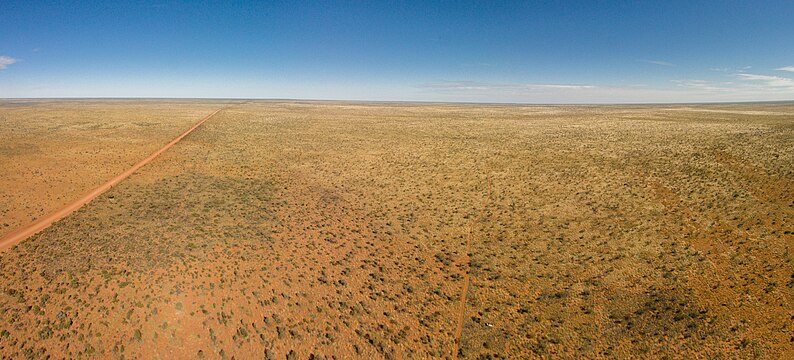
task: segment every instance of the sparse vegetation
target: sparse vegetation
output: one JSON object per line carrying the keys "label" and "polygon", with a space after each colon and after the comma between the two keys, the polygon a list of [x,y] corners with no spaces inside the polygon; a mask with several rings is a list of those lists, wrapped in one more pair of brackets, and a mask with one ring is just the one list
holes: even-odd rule
{"label": "sparse vegetation", "polygon": [[[456,351],[465,358],[602,357],[784,357],[792,352],[792,235],[794,219],[794,108],[791,104],[615,107],[573,107],[249,102],[229,106],[162,156],[79,211],[0,255],[0,357],[152,357],[165,353],[172,357],[333,359],[351,355],[363,358],[452,358]],[[0,148],[0,157],[24,156],[26,147]],[[22,115],[0,106],[0,117],[15,119]],[[122,103],[125,109],[145,109],[153,104]],[[0,136],[12,138],[10,126],[0,122]],[[464,321],[460,340],[454,332],[459,319]],[[25,116],[47,111],[31,105]],[[466,278],[471,282],[467,294],[461,294]]]}

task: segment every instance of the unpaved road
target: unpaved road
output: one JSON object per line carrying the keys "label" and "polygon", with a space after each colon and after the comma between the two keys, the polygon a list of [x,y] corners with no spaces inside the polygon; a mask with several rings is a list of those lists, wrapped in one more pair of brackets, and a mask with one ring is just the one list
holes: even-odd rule
{"label": "unpaved road", "polygon": [[127,170],[69,204],[56,211],[37,220],[29,224],[11,232],[0,238],[0,251],[7,249],[19,242],[48,227],[53,223],[67,216],[77,210],[114,186],[126,178],[170,148],[216,114],[223,109],[217,109],[202,119],[186,131],[160,149]]}
{"label": "unpaved road", "polygon": [[476,223],[480,222],[483,218],[483,214],[491,198],[491,189],[492,185],[490,175],[488,175],[487,182],[488,186],[487,195],[481,202],[477,215],[468,224],[468,229],[466,237],[466,248],[465,259],[466,269],[463,275],[463,283],[462,287],[458,313],[456,317],[457,323],[455,334],[455,341],[452,355],[454,359],[459,359],[460,346],[466,318],[466,306],[471,280],[471,266],[472,244],[473,229]]}

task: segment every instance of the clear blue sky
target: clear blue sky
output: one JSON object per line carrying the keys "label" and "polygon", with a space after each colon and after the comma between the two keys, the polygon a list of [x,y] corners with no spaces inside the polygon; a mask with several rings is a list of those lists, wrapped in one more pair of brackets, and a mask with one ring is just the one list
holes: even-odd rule
{"label": "clear blue sky", "polygon": [[101,1],[89,2],[0,0],[0,97],[203,97],[453,101],[549,103],[794,100],[794,1],[670,1],[558,1],[330,2],[267,1],[262,3]]}

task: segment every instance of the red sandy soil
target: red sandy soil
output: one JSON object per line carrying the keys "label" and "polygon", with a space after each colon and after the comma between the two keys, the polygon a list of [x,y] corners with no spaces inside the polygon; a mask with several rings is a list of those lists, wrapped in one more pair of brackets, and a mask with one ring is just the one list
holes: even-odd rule
{"label": "red sandy soil", "polygon": [[73,100],[67,101],[33,100],[0,100],[0,202],[0,237],[61,208],[132,166],[183,132],[206,114],[229,102],[199,102],[187,100],[110,101]]}
{"label": "red sandy soil", "polygon": [[788,358],[793,356],[794,274],[792,258],[794,211],[794,107],[790,105],[555,107],[465,105],[364,104],[324,102],[254,102],[229,106],[166,152],[76,212],[0,254],[0,353],[2,357],[225,358],[656,358],[729,357]]}
{"label": "red sandy soil", "polygon": [[11,232],[0,238],[0,251],[4,250],[40,231],[75,211],[120,182],[167,150],[221,110],[222,109],[218,109],[205,117],[182,134],[149,156],[134,165],[129,169],[111,179],[102,185],[58,210],[43,217],[29,224]]}

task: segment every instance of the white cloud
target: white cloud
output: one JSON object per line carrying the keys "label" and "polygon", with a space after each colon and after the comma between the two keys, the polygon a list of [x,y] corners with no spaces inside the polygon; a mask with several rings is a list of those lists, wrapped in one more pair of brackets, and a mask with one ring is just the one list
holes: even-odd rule
{"label": "white cloud", "polygon": [[794,90],[794,79],[776,76],[763,75],[740,73],[735,75],[741,80],[753,83],[772,90]]}
{"label": "white cloud", "polygon": [[656,60],[640,60],[643,62],[656,65],[672,67],[676,65],[674,64],[666,61]]}
{"label": "white cloud", "polygon": [[525,87],[529,89],[555,89],[574,90],[593,89],[597,87],[591,85],[579,85],[557,84],[526,84]]}
{"label": "white cloud", "polygon": [[780,90],[794,90],[794,79],[785,77],[766,75],[752,74],[740,72],[732,74],[741,81],[739,82],[718,82],[694,79],[678,80],[671,80],[680,87],[703,90],[714,91],[722,91],[759,90],[779,91]]}
{"label": "white cloud", "polygon": [[575,90],[592,89],[596,87],[592,85],[566,84],[520,84],[498,83],[485,83],[470,81],[439,81],[441,82],[427,83],[419,87],[440,90],[463,91],[475,90],[484,91],[534,91],[547,89],[562,90]]}
{"label": "white cloud", "polygon": [[417,98],[435,101],[453,101],[509,103],[632,103],[653,101],[662,102],[680,101],[685,100],[674,91],[663,89],[644,88],[633,85],[624,87],[602,86],[588,84],[540,83],[490,83],[471,81],[439,81],[415,86],[419,90],[416,94]]}
{"label": "white cloud", "polygon": [[783,67],[775,69],[776,70],[781,71],[794,72],[794,66],[786,66],[784,67]]}
{"label": "white cloud", "polygon": [[729,73],[746,73],[750,68],[751,70],[752,66],[744,66],[742,67],[735,68],[731,67],[714,67],[708,69],[711,71]]}
{"label": "white cloud", "polygon": [[17,62],[17,60],[9,56],[0,56],[0,70],[5,70],[8,66]]}
{"label": "white cloud", "polygon": [[730,85],[730,83],[716,83],[708,81],[695,79],[687,79],[683,80],[673,80],[671,81],[681,87],[692,89],[708,91],[712,92],[717,91],[728,91],[733,90],[729,87],[724,86],[726,85]]}
{"label": "white cloud", "polygon": [[677,86],[695,91],[700,91],[715,94],[720,93],[725,94],[764,95],[785,95],[790,96],[794,89],[794,79],[784,77],[737,72],[732,75],[740,81],[730,82],[728,81],[720,82],[692,79],[682,80],[672,80]]}
{"label": "white cloud", "polygon": [[427,100],[451,101],[498,102],[535,103],[617,103],[743,101],[764,101],[794,99],[794,79],[783,77],[742,73],[735,69],[730,78],[720,79],[693,79],[671,80],[672,86],[663,87],[626,85],[622,86],[586,84],[500,83],[492,83],[472,81],[440,81],[418,85],[416,95]]}

